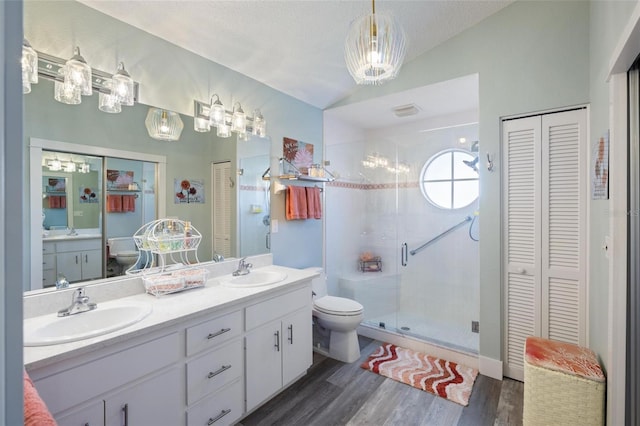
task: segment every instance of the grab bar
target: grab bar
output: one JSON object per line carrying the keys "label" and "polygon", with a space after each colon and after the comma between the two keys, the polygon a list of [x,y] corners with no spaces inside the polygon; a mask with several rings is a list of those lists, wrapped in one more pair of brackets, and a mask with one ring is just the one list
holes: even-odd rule
{"label": "grab bar", "polygon": [[415,249],[410,251],[411,256],[416,254],[428,246],[439,240],[448,234],[472,220],[472,216],[466,216],[464,220],[457,224],[451,227],[445,231],[428,241],[419,247]]}

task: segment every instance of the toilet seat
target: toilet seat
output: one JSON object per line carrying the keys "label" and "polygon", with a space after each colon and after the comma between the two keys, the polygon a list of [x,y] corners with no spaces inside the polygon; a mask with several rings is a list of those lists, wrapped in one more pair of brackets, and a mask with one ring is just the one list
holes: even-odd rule
{"label": "toilet seat", "polygon": [[362,314],[363,310],[363,306],[359,303],[353,300],[340,297],[328,296],[324,296],[314,301],[314,308],[319,312],[332,315],[353,316]]}

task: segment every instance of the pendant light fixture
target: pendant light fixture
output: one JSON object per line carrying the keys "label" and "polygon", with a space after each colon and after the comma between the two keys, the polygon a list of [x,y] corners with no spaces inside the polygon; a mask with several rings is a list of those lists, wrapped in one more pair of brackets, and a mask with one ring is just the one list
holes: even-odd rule
{"label": "pendant light fixture", "polygon": [[115,73],[112,78],[112,94],[116,99],[119,104],[127,106],[134,106],[134,82],[127,71],[125,70],[124,63],[120,62]]}
{"label": "pendant light fixture", "polygon": [[372,13],[358,18],[352,22],[345,43],[345,59],[348,70],[358,85],[378,85],[396,77],[403,63],[406,52],[406,37],[404,31],[391,15],[376,13],[375,8],[375,0],[372,0]]}
{"label": "pendant light fixture", "polygon": [[183,128],[183,123],[178,113],[162,109],[151,107],[149,110],[145,120],[145,124],[148,131],[149,136],[155,139],[165,141],[176,141],[180,138]]}

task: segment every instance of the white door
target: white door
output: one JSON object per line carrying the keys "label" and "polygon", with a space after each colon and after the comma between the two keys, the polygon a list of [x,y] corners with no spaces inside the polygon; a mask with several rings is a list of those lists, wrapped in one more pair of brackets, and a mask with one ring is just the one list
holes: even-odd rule
{"label": "white door", "polygon": [[213,205],[212,214],[212,219],[213,239],[212,243],[213,251],[212,255],[217,254],[227,257],[231,257],[231,166],[230,162],[225,162],[221,163],[212,163],[212,200]]}
{"label": "white door", "polygon": [[586,272],[587,238],[586,217],[588,180],[586,170],[587,134],[586,108],[503,121],[503,176],[504,182],[503,229],[505,300],[505,376],[523,380],[523,358],[524,342],[529,335],[586,345]]}

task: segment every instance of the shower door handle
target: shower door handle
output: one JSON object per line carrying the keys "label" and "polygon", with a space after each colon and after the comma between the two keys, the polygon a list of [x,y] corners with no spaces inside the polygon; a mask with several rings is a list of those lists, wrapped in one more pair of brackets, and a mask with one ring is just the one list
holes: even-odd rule
{"label": "shower door handle", "polygon": [[408,256],[408,246],[406,242],[401,245],[401,262],[402,266],[407,266]]}

